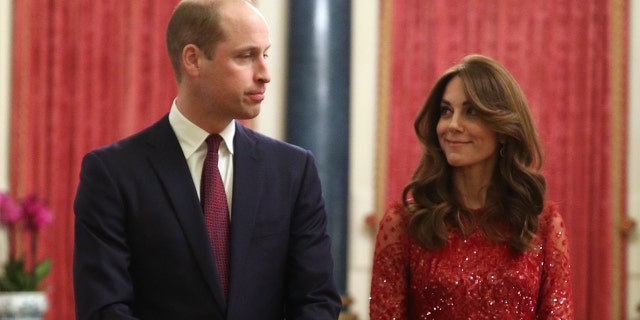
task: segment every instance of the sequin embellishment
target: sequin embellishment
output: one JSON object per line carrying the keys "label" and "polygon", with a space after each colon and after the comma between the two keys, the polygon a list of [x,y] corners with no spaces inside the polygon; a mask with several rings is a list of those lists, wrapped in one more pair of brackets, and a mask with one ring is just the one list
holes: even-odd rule
{"label": "sequin embellishment", "polygon": [[451,232],[448,243],[440,251],[430,251],[425,249],[409,238],[406,226],[407,220],[401,206],[389,211],[382,219],[376,242],[370,300],[370,315],[372,320],[405,319],[573,319],[573,311],[568,246],[564,224],[555,204],[549,204],[539,218],[538,236],[533,240],[534,247],[521,255],[513,254],[506,244],[497,244],[487,240],[481,231],[476,231],[465,240],[459,232]]}

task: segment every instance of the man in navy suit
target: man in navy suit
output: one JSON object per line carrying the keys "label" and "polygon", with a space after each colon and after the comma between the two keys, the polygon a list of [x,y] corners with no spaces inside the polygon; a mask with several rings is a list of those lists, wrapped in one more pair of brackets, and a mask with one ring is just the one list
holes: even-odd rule
{"label": "man in navy suit", "polygon": [[[335,287],[329,237],[326,231],[327,218],[318,175],[312,154],[307,150],[266,137],[243,126],[235,119],[249,119],[258,115],[270,76],[265,59],[270,43],[269,32],[264,18],[251,3],[241,0],[193,0],[181,2],[174,11],[167,30],[167,45],[177,80],[178,94],[168,114],[148,128],[132,136],[88,153],[83,160],[75,203],[74,289],[77,319],[240,319],[338,319],[340,299]],[[223,290],[201,204],[200,184],[207,147],[205,140],[211,133],[222,136],[218,165],[226,193],[230,223],[228,293]]]}

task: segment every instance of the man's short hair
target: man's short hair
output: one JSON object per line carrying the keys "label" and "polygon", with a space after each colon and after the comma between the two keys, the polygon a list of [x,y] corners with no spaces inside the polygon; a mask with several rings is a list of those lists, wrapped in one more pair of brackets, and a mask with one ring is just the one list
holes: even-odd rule
{"label": "man's short hair", "polygon": [[221,24],[220,1],[182,1],[175,9],[170,19],[166,33],[166,39],[169,57],[173,67],[177,81],[180,82],[181,78],[181,66],[182,52],[185,46],[189,44],[193,44],[202,50],[205,54],[207,58],[211,58],[218,43],[223,40],[225,36]]}

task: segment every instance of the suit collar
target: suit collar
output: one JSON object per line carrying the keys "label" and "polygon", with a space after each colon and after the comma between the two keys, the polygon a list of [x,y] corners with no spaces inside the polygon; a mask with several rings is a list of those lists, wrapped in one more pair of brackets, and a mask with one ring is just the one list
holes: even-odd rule
{"label": "suit collar", "polygon": [[222,310],[226,310],[226,304],[218,278],[213,256],[204,222],[204,217],[193,181],[176,135],[172,129],[167,116],[166,116],[149,128],[149,149],[148,158],[164,187],[173,206],[173,210],[193,253],[193,255],[200,267],[205,280],[212,290],[215,298]]}
{"label": "suit collar", "polygon": [[261,191],[265,182],[264,173],[265,168],[261,160],[258,141],[254,132],[237,123],[234,143],[236,152],[234,156],[234,180],[231,221],[231,268],[229,294],[229,302],[233,301],[235,295],[240,294],[242,289],[235,285],[242,283],[242,272],[246,263],[245,259],[254,229],[256,217],[260,205]]}

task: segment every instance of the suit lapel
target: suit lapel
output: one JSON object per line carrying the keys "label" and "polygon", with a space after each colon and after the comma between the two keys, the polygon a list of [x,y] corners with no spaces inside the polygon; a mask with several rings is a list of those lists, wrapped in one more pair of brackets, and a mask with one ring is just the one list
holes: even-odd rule
{"label": "suit lapel", "polygon": [[173,206],[173,210],[196,260],[200,267],[205,280],[213,292],[217,302],[223,311],[227,308],[218,277],[204,221],[204,217],[194,185],[185,159],[181,148],[166,116],[153,126],[158,130],[153,130],[149,143],[150,147],[149,160],[160,179]]}
{"label": "suit lapel", "polygon": [[245,266],[246,254],[253,232],[259,205],[260,194],[264,180],[263,167],[257,149],[257,140],[250,131],[239,123],[236,123],[236,133],[234,139],[234,181],[232,207],[231,222],[231,254],[229,299],[231,303],[235,295],[241,292],[242,272]]}

